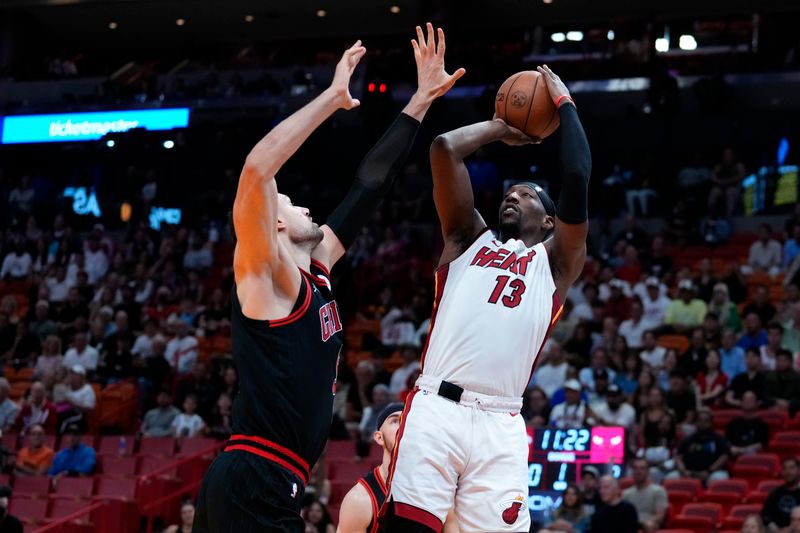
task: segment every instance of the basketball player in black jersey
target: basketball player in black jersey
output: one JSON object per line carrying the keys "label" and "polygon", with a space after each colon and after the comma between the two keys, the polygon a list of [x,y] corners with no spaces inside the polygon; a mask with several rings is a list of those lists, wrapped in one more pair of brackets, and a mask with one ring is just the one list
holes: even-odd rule
{"label": "basketball player in black jersey", "polygon": [[[382,463],[374,468],[358,481],[354,487],[348,492],[341,504],[337,533],[379,533],[383,531],[378,522],[378,514],[386,498],[388,487],[386,482],[402,413],[404,407],[403,403],[391,403],[378,415],[376,429],[373,438],[383,449]],[[459,531],[452,509],[444,524],[443,533],[458,533]]]}
{"label": "basketball player in black jersey", "polygon": [[418,74],[418,89],[395,122],[362,161],[350,191],[322,228],[313,222],[308,209],[293,205],[288,197],[278,193],[275,174],[322,122],[339,109],[349,110],[360,105],[349,93],[350,76],[366,51],[359,41],[346,51],[336,68],[332,85],[311,102],[279,124],[255,146],[246,158],[232,211],[237,241],[234,257],[235,288],[232,292],[232,324],[233,358],[241,380],[233,408],[233,434],[225,450],[212,463],[200,489],[194,532],[302,532],[305,526],[299,512],[309,474],[325,446],[330,426],[337,363],[342,342],[342,324],[330,284],[329,269],[338,261],[393,183],[407,156],[420,123],[433,101],[447,92],[464,73],[463,68],[450,75],[444,69],[444,32],[438,29],[438,44],[432,26],[427,24],[427,39],[417,27],[417,41],[412,41]]}

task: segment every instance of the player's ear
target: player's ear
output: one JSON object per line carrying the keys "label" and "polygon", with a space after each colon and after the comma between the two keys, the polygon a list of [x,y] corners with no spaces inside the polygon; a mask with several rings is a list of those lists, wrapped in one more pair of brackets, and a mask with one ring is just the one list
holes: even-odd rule
{"label": "player's ear", "polygon": [[278,231],[282,231],[286,229],[286,224],[282,221],[280,217],[278,217],[277,221],[276,228]]}
{"label": "player's ear", "polygon": [[380,431],[375,431],[373,434],[373,438],[376,443],[382,447],[383,447],[384,443],[383,435],[382,435]]}
{"label": "player's ear", "polygon": [[546,215],[544,219],[543,229],[547,232],[552,231],[554,228],[555,220],[554,216]]}

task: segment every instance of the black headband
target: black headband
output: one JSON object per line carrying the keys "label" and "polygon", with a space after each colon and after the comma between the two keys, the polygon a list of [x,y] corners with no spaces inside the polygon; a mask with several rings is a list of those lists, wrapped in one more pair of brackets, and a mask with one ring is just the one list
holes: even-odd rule
{"label": "black headband", "polygon": [[527,186],[537,193],[547,215],[555,217],[556,215],[556,209],[554,203],[546,191],[536,183],[526,181],[524,182],[520,182],[514,185]]}
{"label": "black headband", "polygon": [[404,408],[404,404],[399,402],[395,402],[390,404],[383,409],[379,414],[377,418],[376,429],[378,432],[387,418],[393,414],[398,412],[402,412]]}

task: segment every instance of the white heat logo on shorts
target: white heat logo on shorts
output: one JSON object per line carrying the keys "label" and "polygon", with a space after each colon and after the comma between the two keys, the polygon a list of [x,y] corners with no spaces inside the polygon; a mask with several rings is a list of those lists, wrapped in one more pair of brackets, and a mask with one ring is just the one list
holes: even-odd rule
{"label": "white heat logo on shorts", "polygon": [[512,499],[503,501],[500,505],[502,519],[505,523],[510,525],[515,523],[519,517],[520,513],[526,510],[527,506],[525,497],[521,494]]}

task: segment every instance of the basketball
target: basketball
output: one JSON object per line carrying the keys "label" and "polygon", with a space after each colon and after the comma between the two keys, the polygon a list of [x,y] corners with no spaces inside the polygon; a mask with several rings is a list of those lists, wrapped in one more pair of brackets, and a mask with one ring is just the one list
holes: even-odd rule
{"label": "basketball", "polygon": [[560,122],[557,110],[551,97],[544,79],[538,71],[522,71],[511,76],[503,83],[497,93],[495,105],[496,116],[531,137],[542,139],[546,138],[558,128]]}

